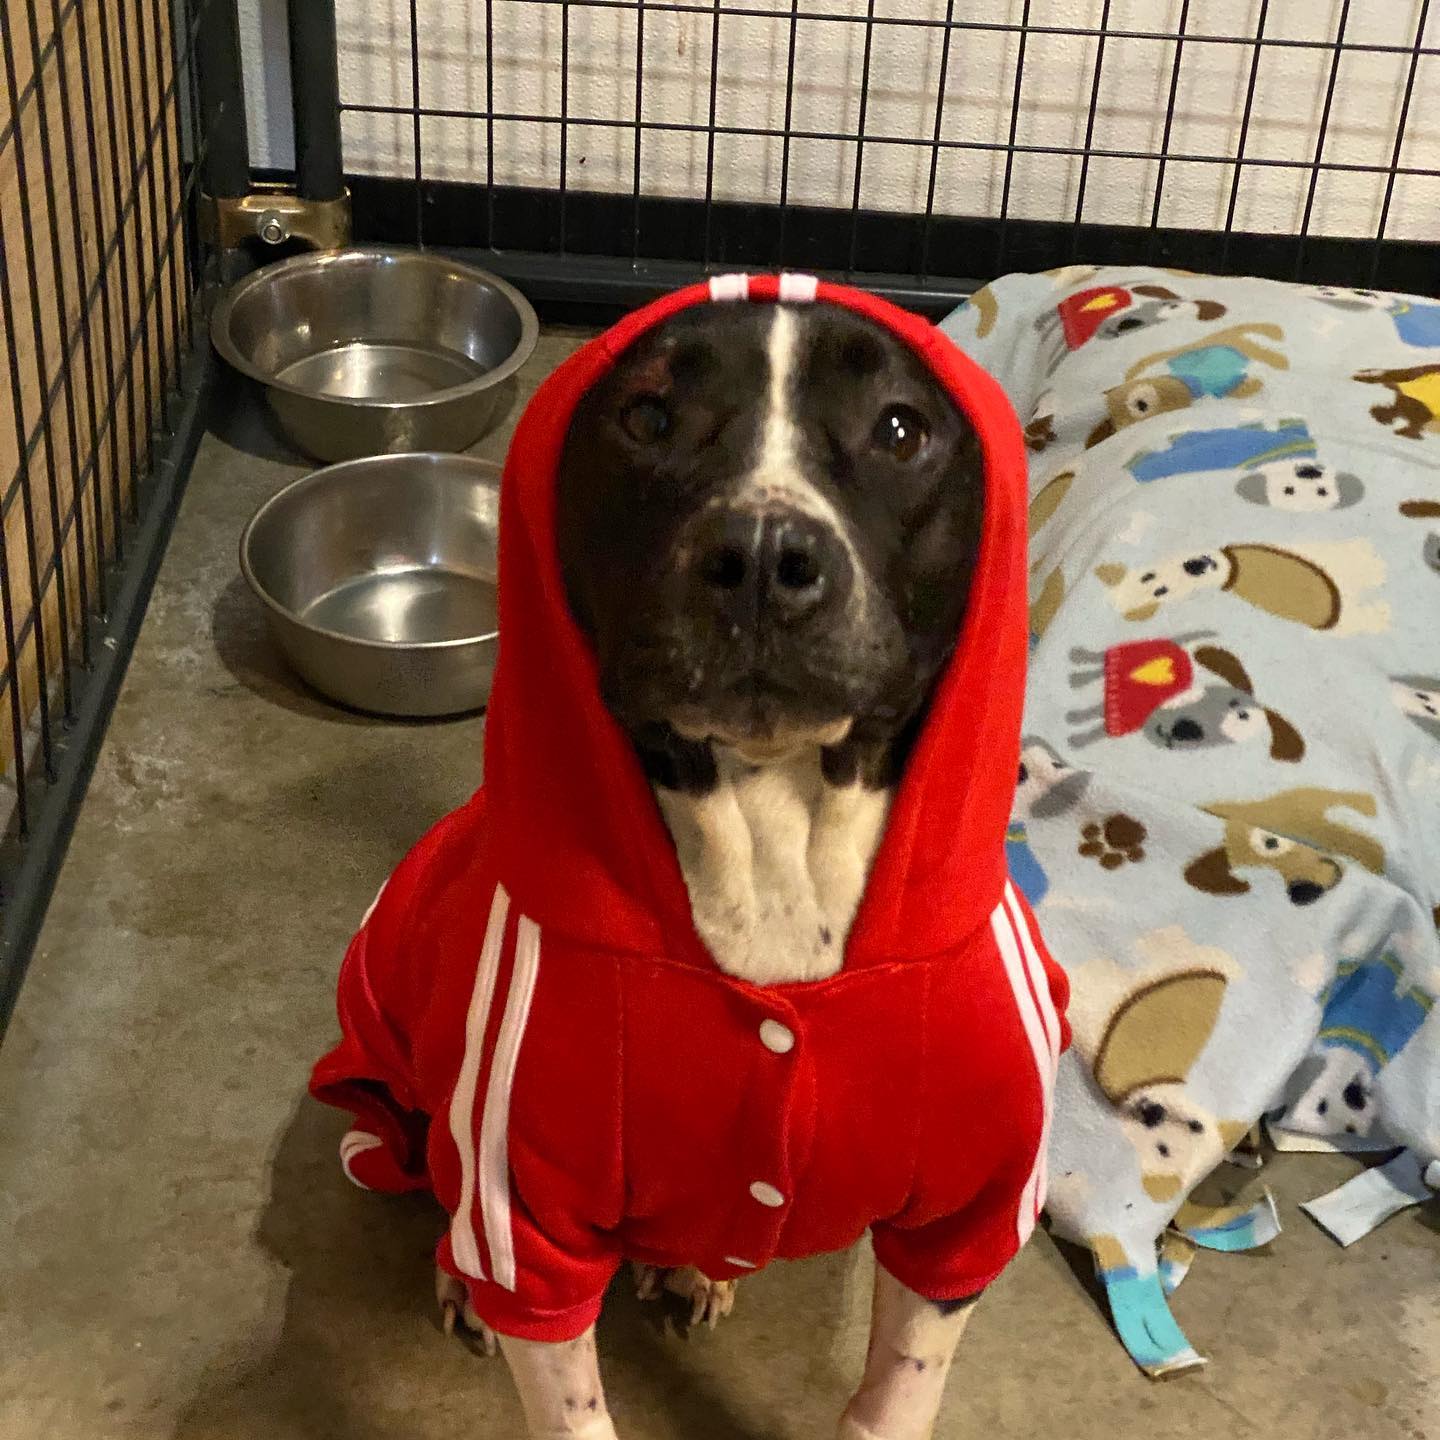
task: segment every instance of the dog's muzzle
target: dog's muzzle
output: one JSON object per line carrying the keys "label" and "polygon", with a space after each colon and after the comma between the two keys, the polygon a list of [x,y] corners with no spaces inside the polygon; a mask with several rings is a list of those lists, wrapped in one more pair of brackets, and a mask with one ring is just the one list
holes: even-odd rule
{"label": "dog's muzzle", "polygon": [[678,551],[695,601],[725,625],[753,633],[766,628],[791,629],[838,612],[847,603],[855,582],[853,563],[840,536],[825,521],[791,508],[726,505],[709,509],[695,521]]}

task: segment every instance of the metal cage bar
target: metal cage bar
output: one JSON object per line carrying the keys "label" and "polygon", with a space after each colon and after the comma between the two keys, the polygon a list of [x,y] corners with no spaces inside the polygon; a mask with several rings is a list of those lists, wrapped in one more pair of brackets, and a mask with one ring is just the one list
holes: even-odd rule
{"label": "metal cage bar", "polygon": [[[478,110],[456,102],[454,87],[429,78],[449,8],[439,0],[408,0],[409,91],[333,96],[333,109],[353,119],[392,117],[411,126],[407,172],[353,153],[348,167],[357,236],[462,249],[527,285],[537,299],[622,305],[714,268],[801,265],[854,278],[935,312],[1010,265],[1039,269],[1080,260],[1155,263],[1417,289],[1440,287],[1438,233],[1395,239],[1403,192],[1438,176],[1433,153],[1404,147],[1424,64],[1440,54],[1426,33],[1427,0],[1407,31],[1357,24],[1348,0],[1330,0],[1330,25],[1287,34],[1267,0],[1254,0],[1243,29],[1211,31],[1208,9],[1172,0],[1163,25],[1114,24],[1112,0],[1091,0],[1088,19],[1060,24],[1029,0],[989,8],[947,0],[831,0],[526,0],[483,0],[485,103]],[[1333,144],[1344,59],[1403,60],[1395,128],[1381,160]],[[1324,98],[1309,150],[1272,150],[1254,142],[1269,116],[1266,57],[1302,65],[1310,55],[1327,68],[1317,87]],[[1185,84],[1220,48],[1233,57],[1243,98],[1229,144],[1180,125]],[[1124,73],[1118,46],[1164,46],[1153,137],[1110,124]],[[899,126],[877,98],[877,68],[894,44],[933,46],[915,109],[925,117]],[[979,45],[1006,46],[1015,58],[996,94],[1008,113],[996,133],[966,122],[961,103]],[[1377,177],[1378,219],[1365,233],[1338,233],[1320,223],[1323,178]],[[581,16],[610,18],[616,100],[588,102],[577,65],[590,64]],[[1244,227],[1253,184],[1282,189],[1284,176],[1296,176],[1301,197],[1288,239]],[[512,65],[517,24],[547,36],[522,106],[497,99],[497,73]],[[1098,166],[1148,165],[1130,221],[1109,220]],[[457,173],[442,151],[448,126],[484,126],[484,173]],[[663,98],[677,67],[664,42],[678,31],[699,58],[690,113]],[[844,156],[843,194],[817,202],[806,189],[800,150],[810,156]],[[1083,75],[1070,135],[1038,123],[1040,96]],[[990,168],[990,199],[970,212],[949,180],[961,163]],[[577,184],[586,149],[626,150],[611,183],[591,189]],[[763,24],[784,68],[750,77],[746,37]],[[1198,170],[1213,173],[1214,218],[1197,217],[1183,202]],[[826,34],[850,35],[854,61],[840,74],[820,69]],[[729,177],[737,154],[762,155],[757,193],[735,193]],[[886,174],[920,156],[906,204],[883,202]],[[519,173],[516,156],[546,149],[558,134],[560,173]],[[1071,167],[1037,215],[1035,167],[1043,163]],[[665,159],[698,140],[704,161],[667,180]],[[335,66],[320,56],[291,63],[326,83]],[[820,82],[844,98],[847,108],[810,103]],[[358,10],[342,12],[342,33],[374,22]],[[558,12],[559,55],[542,17]]]}
{"label": "metal cage bar", "polygon": [[0,318],[8,351],[0,415],[0,635],[4,642],[0,707],[0,1035],[8,1021],[118,689],[199,435],[208,352],[193,345],[203,276],[198,210],[201,172],[215,193],[241,194],[250,183],[234,0],[10,0],[0,6],[0,61],[9,116],[0,137]]}

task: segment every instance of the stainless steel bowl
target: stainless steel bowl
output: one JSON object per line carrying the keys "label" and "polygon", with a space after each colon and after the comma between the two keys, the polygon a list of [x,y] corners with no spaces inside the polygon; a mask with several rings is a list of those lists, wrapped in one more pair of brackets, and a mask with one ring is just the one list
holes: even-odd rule
{"label": "stainless steel bowl", "polygon": [[301,255],[261,269],[235,286],[216,307],[211,329],[216,350],[237,370],[262,384],[285,430],[298,446],[321,460],[337,461],[376,454],[469,448],[495,419],[509,389],[504,384],[534,351],[539,327],[533,308],[515,288],[487,272],[432,253],[375,247]]}
{"label": "stainless steel bowl", "polygon": [[273,638],[293,668],[320,692],[358,710],[398,716],[441,716],[476,710],[487,703],[497,648],[496,556],[499,504],[499,466],[470,457],[432,453],[372,457],[323,469],[289,485],[259,508],[243,534],[239,553],[243,575],[263,604]]}

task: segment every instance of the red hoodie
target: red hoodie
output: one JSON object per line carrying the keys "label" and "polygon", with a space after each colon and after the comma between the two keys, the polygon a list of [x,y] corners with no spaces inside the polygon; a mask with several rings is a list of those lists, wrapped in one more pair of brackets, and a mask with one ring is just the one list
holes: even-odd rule
{"label": "red hoodie", "polygon": [[[347,1175],[372,1189],[430,1188],[453,1217],[437,1260],[468,1285],[475,1309],[499,1333],[553,1342],[581,1335],[596,1319],[605,1287],[623,1258],[730,1279],[772,1261],[848,1247],[869,1228],[879,1262],[910,1288],[939,1301],[973,1294],[996,1277],[1031,1233],[1044,1198],[1046,1133],[1067,988],[1005,872],[1004,841],[1017,768],[1026,647],[1025,458],[1019,426],[1000,388],[927,322],[855,290],[792,277],[728,277],[660,299],[579,350],[543,386],[522,417],[506,463],[501,505],[500,656],[486,728],[484,789],[425,836],[394,873],[348,950],[338,983],[342,1042],[315,1067],[312,1093],[358,1117],[340,1149]],[[675,851],[629,741],[601,702],[595,660],[568,612],[555,546],[555,468],[576,402],[640,334],[692,304],[776,300],[828,300],[882,324],[914,350],[968,416],[983,441],[987,490],[980,560],[965,628],[897,794],[839,973],[821,982],[760,987],[721,973],[696,933]]]}

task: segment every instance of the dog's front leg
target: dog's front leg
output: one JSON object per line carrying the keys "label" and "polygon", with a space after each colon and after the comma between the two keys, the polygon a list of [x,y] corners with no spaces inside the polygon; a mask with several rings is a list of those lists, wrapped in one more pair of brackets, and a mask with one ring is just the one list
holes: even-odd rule
{"label": "dog's front leg", "polygon": [[973,1312],[976,1297],[957,1303],[938,1303],[922,1298],[877,1266],[872,1311],[871,1333],[864,1378],[842,1417],[839,1440],[930,1440],[954,1352]]}
{"label": "dog's front leg", "polygon": [[616,1433],[608,1413],[599,1371],[594,1326],[572,1342],[548,1343],[500,1336],[500,1345],[520,1395],[531,1440],[616,1440]]}

